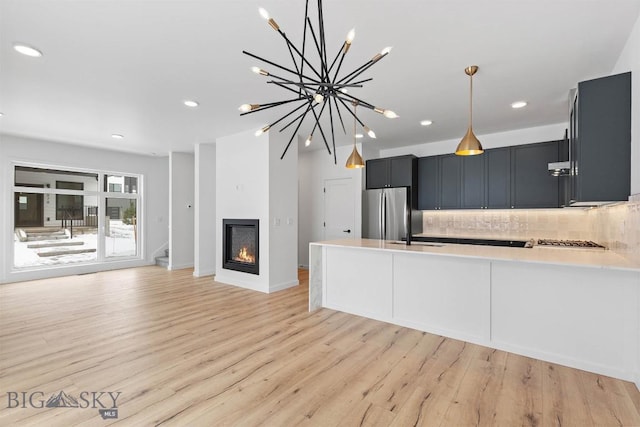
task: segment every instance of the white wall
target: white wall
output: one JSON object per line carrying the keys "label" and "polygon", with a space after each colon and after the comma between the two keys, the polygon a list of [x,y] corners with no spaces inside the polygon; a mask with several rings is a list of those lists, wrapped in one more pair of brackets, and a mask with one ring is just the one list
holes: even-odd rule
{"label": "white wall", "polygon": [[[251,130],[237,134],[216,139],[216,227],[218,231],[216,239],[216,281],[240,286],[268,293],[269,287],[269,141],[268,133],[256,138]],[[222,268],[222,222],[223,218],[244,219],[259,219],[259,275],[248,274]]]}
{"label": "white wall", "polygon": [[632,123],[631,136],[632,140],[631,159],[631,194],[640,194],[640,16],[639,16],[618,60],[611,73],[615,74],[632,71]]}
{"label": "white wall", "polygon": [[269,132],[269,214],[270,222],[269,245],[270,272],[269,277],[269,292],[287,288],[298,284],[297,262],[298,242],[298,142],[294,139],[284,158],[280,159],[282,153],[288,142],[290,136],[286,133]]}
{"label": "white wall", "polygon": [[[364,169],[346,169],[345,163],[352,150],[352,145],[336,147],[337,164],[334,164],[333,156],[329,155],[326,150],[318,150],[300,153],[299,158],[299,212],[298,265],[307,267],[309,262],[309,243],[324,240],[324,194],[323,190],[325,179],[353,178],[355,207],[356,214],[353,238],[361,238],[362,204],[362,193],[364,182]],[[367,157],[368,150],[362,151],[362,143],[357,143],[358,149],[365,159],[372,157]],[[374,149],[371,153],[378,154]],[[367,142],[373,144],[376,142]]]}
{"label": "white wall", "polygon": [[169,158],[169,171],[170,181],[169,204],[170,213],[169,224],[169,269],[172,270],[193,267],[194,261],[194,155],[187,153],[171,152]]}
{"label": "white wall", "polygon": [[216,261],[216,191],[216,148],[215,144],[195,144],[195,163],[194,188],[195,192],[194,207],[195,222],[194,233],[194,276],[199,277],[215,274]]}
{"label": "white wall", "polygon": [[[216,281],[244,287],[264,292],[273,292],[298,284],[296,263],[298,202],[297,189],[297,143],[293,143],[284,159],[280,161],[280,156],[289,139],[275,131],[256,137],[252,130],[216,139],[216,225],[218,232],[216,239]],[[259,276],[222,268],[222,222],[223,218],[244,219],[256,219],[260,220],[259,243]]]}
{"label": "white wall", "polygon": [[[168,159],[164,157],[154,157],[92,148],[2,134],[0,134],[0,190],[3,194],[0,198],[0,268],[0,282],[7,282],[68,275],[151,264],[164,247],[168,239],[167,221],[168,217],[167,193],[168,183]],[[130,261],[112,261],[108,263],[70,266],[60,266],[53,269],[12,272],[10,256],[13,251],[13,198],[12,194],[13,176],[12,161],[38,164],[48,166],[103,170],[114,172],[144,175],[142,217],[143,221],[142,238],[142,260]]]}
{"label": "white wall", "polygon": [[[478,134],[477,136],[485,149],[534,143],[548,141],[564,139],[564,133],[568,126],[568,122],[550,125],[482,135]],[[461,131],[460,138],[430,143],[380,150],[380,157],[388,157],[409,154],[413,154],[419,157],[438,155],[442,154],[453,153],[465,132]]]}

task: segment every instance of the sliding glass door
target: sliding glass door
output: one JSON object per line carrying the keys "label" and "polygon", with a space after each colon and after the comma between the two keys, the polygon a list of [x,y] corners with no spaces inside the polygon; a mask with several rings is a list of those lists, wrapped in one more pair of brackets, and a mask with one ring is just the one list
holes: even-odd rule
{"label": "sliding glass door", "polygon": [[69,265],[141,258],[140,237],[143,223],[139,214],[142,204],[141,183],[142,179],[140,175],[81,170],[15,163],[13,193],[14,213],[13,222],[14,240],[13,269],[45,268],[51,266]]}

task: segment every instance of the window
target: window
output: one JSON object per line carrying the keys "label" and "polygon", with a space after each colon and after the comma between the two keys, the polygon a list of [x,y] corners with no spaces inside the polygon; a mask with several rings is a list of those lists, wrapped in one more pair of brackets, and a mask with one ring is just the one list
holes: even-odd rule
{"label": "window", "polygon": [[16,164],[14,168],[14,219],[13,224],[15,233],[13,265],[15,269],[35,268],[122,259],[142,258],[140,238],[142,227],[139,211],[142,198],[140,191],[141,176],[132,174],[112,174],[107,172],[71,170]]}
{"label": "window", "polygon": [[[83,218],[84,198],[82,195],[57,194],[56,197],[56,220],[77,220]],[[84,191],[84,186],[82,182],[76,182],[56,181],[56,189],[77,190]]]}

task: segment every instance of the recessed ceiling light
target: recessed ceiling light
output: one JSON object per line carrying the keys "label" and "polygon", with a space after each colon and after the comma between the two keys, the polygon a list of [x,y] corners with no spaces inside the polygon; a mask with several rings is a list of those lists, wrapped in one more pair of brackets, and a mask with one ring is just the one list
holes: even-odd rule
{"label": "recessed ceiling light", "polygon": [[527,102],[525,101],[516,101],[518,102],[513,102],[511,105],[512,108],[515,109],[523,108],[523,107],[527,106]]}
{"label": "recessed ceiling light", "polygon": [[122,139],[125,137],[121,134],[112,134],[111,137],[115,139]]}
{"label": "recessed ceiling light", "polygon": [[0,117],[4,116],[3,115],[2,111],[1,113],[0,111]]}
{"label": "recessed ceiling light", "polygon": [[194,108],[200,105],[199,104],[197,101],[191,100],[185,100],[184,103],[184,105],[189,107]]}
{"label": "recessed ceiling light", "polygon": [[361,134],[357,133],[359,134],[355,134],[355,138],[360,139],[364,137],[364,136],[365,135]]}
{"label": "recessed ceiling light", "polygon": [[423,126],[429,126],[433,124],[434,123],[430,120],[423,120],[419,123]]}
{"label": "recessed ceiling light", "polygon": [[42,57],[43,55],[41,51],[33,47],[23,44],[17,43],[12,47],[18,52],[24,55],[32,57]]}

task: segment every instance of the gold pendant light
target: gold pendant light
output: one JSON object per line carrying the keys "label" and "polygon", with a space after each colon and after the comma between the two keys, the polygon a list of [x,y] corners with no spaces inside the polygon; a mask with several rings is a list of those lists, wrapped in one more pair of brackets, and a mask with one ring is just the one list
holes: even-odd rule
{"label": "gold pendant light", "polygon": [[362,158],[357,149],[356,142],[356,112],[357,102],[353,102],[354,108],[354,120],[353,141],[354,141],[352,153],[348,158],[346,162],[346,168],[352,169],[359,168],[364,168],[365,164]]}
{"label": "gold pendant light", "polygon": [[473,88],[473,76],[478,70],[478,66],[475,65],[465,68],[465,72],[470,78],[470,92],[469,115],[469,126],[467,132],[458,145],[454,154],[463,156],[483,154],[484,150],[480,142],[474,134],[472,128],[472,110]]}

